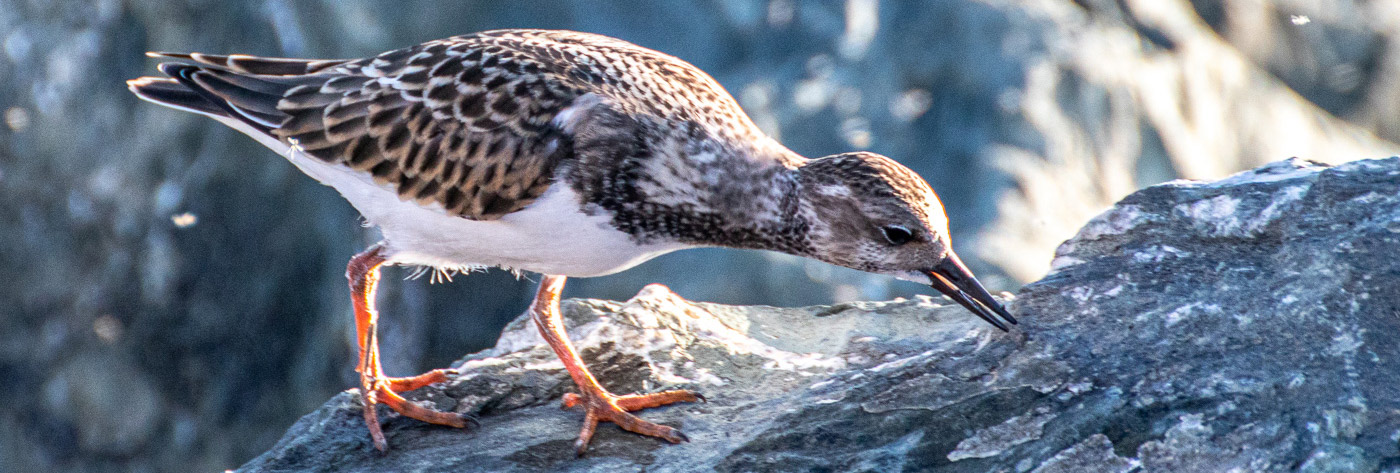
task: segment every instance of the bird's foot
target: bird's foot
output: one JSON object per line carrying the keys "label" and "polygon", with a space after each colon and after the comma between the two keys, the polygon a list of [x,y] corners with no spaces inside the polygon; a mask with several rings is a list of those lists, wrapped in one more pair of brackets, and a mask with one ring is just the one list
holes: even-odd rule
{"label": "bird's foot", "polygon": [[577,455],[582,456],[585,452],[599,421],[613,422],[623,429],[631,432],[663,439],[673,443],[678,443],[689,440],[685,435],[675,428],[643,420],[629,412],[681,402],[705,401],[704,397],[697,393],[687,390],[675,390],[656,393],[616,396],[599,387],[596,391],[591,389],[585,389],[582,394],[568,393],[563,396],[563,408],[567,409],[582,405],[585,410],[584,425],[575,444]]}
{"label": "bird's foot", "polygon": [[375,406],[382,404],[407,417],[434,424],[463,428],[472,420],[468,417],[461,414],[434,410],[404,398],[397,393],[417,389],[428,385],[446,381],[449,374],[454,374],[453,370],[437,369],[416,376],[408,377],[383,377],[368,370],[361,373],[361,384],[360,395],[364,411],[365,420],[375,447],[382,452],[387,451],[387,442],[382,431]]}
{"label": "bird's foot", "polygon": [[374,308],[374,294],[379,278],[379,267],[386,263],[383,243],[375,245],[351,259],[347,266],[346,274],[351,290],[359,348],[359,360],[355,370],[360,373],[360,394],[365,420],[374,445],[381,452],[387,451],[387,443],[378,419],[376,405],[382,404],[407,417],[430,423],[462,428],[471,422],[470,418],[456,413],[436,411],[403,398],[397,393],[418,389],[431,384],[447,381],[449,374],[455,374],[454,370],[438,369],[416,376],[399,378],[383,376],[377,341],[377,313]]}

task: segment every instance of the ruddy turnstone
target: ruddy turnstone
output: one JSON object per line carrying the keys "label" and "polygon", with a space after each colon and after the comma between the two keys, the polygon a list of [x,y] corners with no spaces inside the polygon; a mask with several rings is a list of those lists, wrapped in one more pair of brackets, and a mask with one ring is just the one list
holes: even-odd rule
{"label": "ruddy turnstone", "polygon": [[376,403],[428,423],[464,427],[463,415],[433,410],[402,398],[398,393],[446,380],[449,369],[403,378],[385,377],[378,360],[374,298],[379,267],[394,264],[450,269],[496,266],[544,274],[529,313],[578,386],[579,393],[564,396],[565,406],[583,405],[586,421],[575,446],[582,455],[599,421],[612,421],[627,430],[679,443],[687,438],[676,429],[642,420],[628,412],[702,398],[688,390],[618,396],[599,386],[564,333],[558,305],[565,278],[610,275],[670,251],[701,246],[772,250],[928,284],[1002,331],[1017,321],[982,287],[951,249],[944,208],[923,178],[888,157],[860,151],[807,160],[762,133],[718,82],[680,59],[609,37],[568,31],[497,30],[439,40],[356,60],[316,60],[191,53],[148,53],[177,61],[158,65],[169,78],[143,77],[127,82],[131,91],[146,101],[215,118],[283,155],[306,174],[340,192],[384,236],[382,241],[351,259],[348,269],[359,347],[360,394],[370,435],[379,450],[388,448],[376,416]]}

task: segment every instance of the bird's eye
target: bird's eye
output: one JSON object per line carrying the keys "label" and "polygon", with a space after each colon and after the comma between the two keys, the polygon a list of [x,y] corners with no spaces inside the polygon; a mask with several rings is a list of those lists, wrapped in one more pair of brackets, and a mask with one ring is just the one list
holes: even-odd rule
{"label": "bird's eye", "polygon": [[882,227],[881,230],[884,236],[889,243],[894,246],[898,246],[906,244],[914,239],[914,235],[907,227],[896,225]]}

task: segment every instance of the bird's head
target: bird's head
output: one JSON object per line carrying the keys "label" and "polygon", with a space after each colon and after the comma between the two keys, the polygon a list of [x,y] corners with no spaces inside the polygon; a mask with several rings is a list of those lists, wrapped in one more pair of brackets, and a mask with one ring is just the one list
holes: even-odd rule
{"label": "bird's head", "polygon": [[1017,322],[980,284],[952,250],[945,211],[935,193],[920,176],[890,158],[868,152],[853,152],[811,160],[797,170],[803,213],[808,217],[810,254],[804,255],[830,263],[868,272],[883,274],[930,285],[991,324],[1003,330]]}

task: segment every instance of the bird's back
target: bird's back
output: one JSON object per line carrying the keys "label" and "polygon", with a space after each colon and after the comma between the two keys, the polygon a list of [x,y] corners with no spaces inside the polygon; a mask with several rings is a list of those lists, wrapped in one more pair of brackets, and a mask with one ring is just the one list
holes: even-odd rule
{"label": "bird's back", "polygon": [[132,91],[143,98],[172,107],[241,122],[240,129],[269,145],[268,138],[322,161],[360,171],[406,200],[440,208],[450,215],[476,220],[492,220],[520,209],[539,198],[554,181],[557,169],[574,157],[572,118],[583,107],[602,103],[612,112],[664,125],[678,133],[703,133],[705,140],[741,144],[766,140],[728,93],[706,74],[682,60],[616,39],[578,32],[537,30],[496,30],[433,41],[359,60],[309,60],[197,54],[154,54],[189,62],[163,64],[161,69],[172,78],[142,78],[131,82]]}

